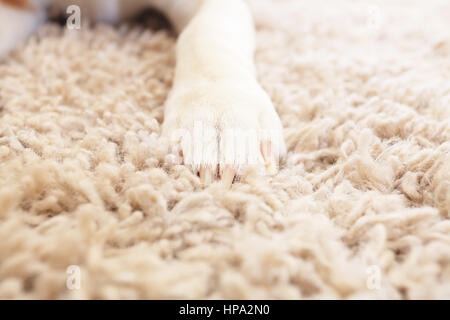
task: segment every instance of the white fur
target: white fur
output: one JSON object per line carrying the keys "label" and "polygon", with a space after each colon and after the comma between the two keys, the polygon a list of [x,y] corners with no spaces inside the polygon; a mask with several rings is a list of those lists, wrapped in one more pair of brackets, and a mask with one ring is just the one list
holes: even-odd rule
{"label": "white fur", "polygon": [[[227,164],[240,170],[247,165],[262,166],[264,162],[260,153],[260,144],[264,141],[272,142],[274,154],[281,155],[285,152],[285,146],[281,136],[281,124],[269,98],[256,81],[256,74],[253,60],[254,44],[254,29],[251,15],[243,0],[208,0],[180,36],[177,47],[177,64],[173,89],[166,105],[165,113],[164,134],[175,143],[181,143],[184,156],[184,163],[196,170],[205,165],[212,167],[220,163],[222,168]],[[207,132],[202,139],[195,134],[195,128],[200,126]],[[211,147],[212,140],[210,130],[216,138],[217,147]],[[247,147],[242,148],[242,140]],[[183,135],[176,134],[181,131]]]}

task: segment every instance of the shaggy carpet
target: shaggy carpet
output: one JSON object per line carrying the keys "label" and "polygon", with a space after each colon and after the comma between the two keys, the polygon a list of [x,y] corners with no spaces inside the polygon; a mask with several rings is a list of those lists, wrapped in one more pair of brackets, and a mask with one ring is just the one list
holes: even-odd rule
{"label": "shaggy carpet", "polygon": [[450,298],[450,5],[447,0],[343,1],[256,0],[252,7],[257,25],[257,66],[261,83],[272,98],[281,117],[289,152],[281,170],[275,177],[259,176],[250,171],[228,191],[216,183],[203,189],[198,178],[183,166],[174,165],[160,136],[164,102],[173,77],[175,38],[168,32],[139,27],[86,26],[73,32],[54,24],[46,24],[30,41],[11,54],[0,66],[0,298],[78,299],[147,298],[319,299],[388,298],[397,299]]}

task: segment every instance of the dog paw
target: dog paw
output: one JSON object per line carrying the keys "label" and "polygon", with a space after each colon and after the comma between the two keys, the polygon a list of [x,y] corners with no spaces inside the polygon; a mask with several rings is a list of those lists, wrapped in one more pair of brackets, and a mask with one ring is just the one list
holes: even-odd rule
{"label": "dog paw", "polygon": [[219,178],[225,186],[230,187],[235,178],[240,176],[249,166],[271,175],[275,174],[278,170],[280,157],[284,155],[286,151],[280,120],[268,96],[256,81],[228,81],[222,80],[217,82],[208,84],[199,84],[174,88],[166,104],[163,134],[169,142],[173,154],[178,157],[179,162],[189,167],[200,176],[202,183],[208,184]]}

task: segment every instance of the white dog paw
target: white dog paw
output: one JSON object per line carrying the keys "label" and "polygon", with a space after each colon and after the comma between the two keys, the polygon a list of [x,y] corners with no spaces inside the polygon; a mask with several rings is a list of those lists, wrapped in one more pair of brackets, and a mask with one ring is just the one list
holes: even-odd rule
{"label": "white dog paw", "polygon": [[279,160],[286,152],[281,123],[268,96],[255,81],[226,81],[222,80],[211,84],[198,84],[173,90],[166,104],[165,117],[163,128],[163,134],[170,143],[173,154],[180,157],[180,162],[189,167],[200,176],[202,183],[208,184],[220,177],[222,181],[227,187],[231,185],[236,176],[240,175],[247,167],[251,166],[271,175],[278,171]]}

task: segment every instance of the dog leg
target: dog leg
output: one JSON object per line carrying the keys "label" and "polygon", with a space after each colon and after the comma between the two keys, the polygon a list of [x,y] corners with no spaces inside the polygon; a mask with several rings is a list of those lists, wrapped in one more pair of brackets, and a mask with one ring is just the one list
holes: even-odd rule
{"label": "dog leg", "polygon": [[279,159],[285,152],[281,123],[269,97],[257,82],[254,61],[254,25],[249,9],[243,0],[205,0],[179,37],[177,45],[177,62],[173,87],[166,104],[163,134],[170,142],[174,150],[180,150],[185,164],[200,175],[202,181],[207,183],[215,179],[217,171],[224,184],[230,186],[235,176],[248,166],[264,167],[267,173],[273,174],[277,171]]}

